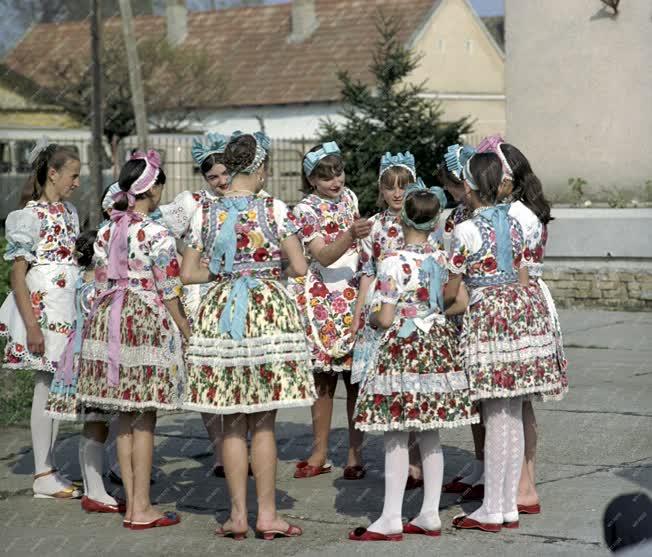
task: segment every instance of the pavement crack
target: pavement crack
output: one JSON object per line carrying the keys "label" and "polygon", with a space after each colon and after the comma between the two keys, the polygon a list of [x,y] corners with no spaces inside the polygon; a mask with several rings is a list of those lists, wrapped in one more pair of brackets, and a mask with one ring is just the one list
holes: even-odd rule
{"label": "pavement crack", "polygon": [[536,410],[540,411],[558,413],[592,414],[609,415],[614,415],[634,417],[647,417],[652,418],[652,414],[648,414],[635,412],[622,412],[603,410],[590,410],[568,409],[561,409],[547,408],[543,407]]}

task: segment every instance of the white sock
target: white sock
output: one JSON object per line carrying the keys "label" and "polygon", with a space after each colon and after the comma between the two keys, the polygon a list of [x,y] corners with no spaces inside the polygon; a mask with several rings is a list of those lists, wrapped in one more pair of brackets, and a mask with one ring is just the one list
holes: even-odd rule
{"label": "white sock", "polygon": [[382,515],[367,529],[373,532],[385,534],[396,534],[402,532],[402,506],[409,465],[408,432],[384,432],[385,454],[385,495]]}
{"label": "white sock", "polygon": [[504,516],[504,520],[510,522],[518,520],[517,497],[519,483],[524,455],[524,433],[522,415],[522,397],[509,399],[508,409],[509,427],[509,441],[506,465],[506,475],[503,490],[503,504],[502,511]]}
{"label": "white sock", "polygon": [[471,471],[461,479],[459,481],[466,484],[470,485],[474,485],[482,482],[478,481],[482,478],[483,480],[484,468],[484,462],[477,459],[474,459],[471,465]]}
{"label": "white sock", "polygon": [[116,500],[108,494],[105,488],[102,475],[104,455],[104,444],[89,438],[82,434],[80,438],[79,449],[79,457],[81,470],[84,483],[84,492],[86,496],[92,499],[106,504],[115,505],[117,504]]}
{"label": "white sock", "polygon": [[[30,423],[34,458],[35,475],[53,470],[54,466],[52,455],[52,450],[58,429],[55,425],[55,421],[45,414],[52,374],[45,371],[34,371],[34,378],[35,384],[32,403]],[[46,494],[50,494],[69,488],[71,483],[55,473],[34,480],[34,490]]]}
{"label": "white sock", "polygon": [[438,530],[442,527],[438,511],[441,494],[444,466],[444,462],[438,430],[419,432],[417,437],[422,458],[424,481],[424,496],[422,506],[419,515],[410,522],[415,525],[427,530]]}
{"label": "white sock", "polygon": [[502,524],[503,520],[502,510],[504,505],[504,487],[507,469],[506,464],[508,457],[510,418],[508,414],[509,399],[487,399],[482,402],[486,434],[484,455],[485,459],[485,472],[484,497],[482,506],[468,516],[473,519],[483,523]]}

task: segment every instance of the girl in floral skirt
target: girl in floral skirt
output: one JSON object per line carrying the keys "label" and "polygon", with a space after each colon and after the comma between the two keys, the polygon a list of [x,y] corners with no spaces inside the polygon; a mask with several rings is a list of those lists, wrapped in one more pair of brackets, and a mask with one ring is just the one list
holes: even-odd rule
{"label": "girl in floral skirt", "polygon": [[294,478],[307,478],[332,471],[328,459],[328,445],[333,407],[333,401],[339,374],[343,376],[347,391],[347,414],[349,430],[349,451],[343,478],[354,480],[361,479],[365,474],[361,459],[362,433],[354,429],[353,416],[357,394],[357,385],[351,383],[352,352],[357,324],[354,318],[358,289],[359,239],[366,237],[372,226],[368,220],[359,218],[357,197],[345,184],[344,164],[339,147],[333,141],[316,146],[304,156],[302,167],[303,188],[307,195],[294,207],[304,248],[311,258],[307,276],[290,280],[289,286],[304,317],[313,355],[313,367],[318,398],[312,409],[314,442],[311,456],[297,464]]}
{"label": "girl in floral skirt", "polygon": [[[440,536],[441,527],[438,511],[444,466],[438,431],[479,421],[469,396],[467,378],[458,355],[456,327],[444,316],[443,291],[447,276],[447,257],[445,252],[429,244],[429,235],[436,226],[440,209],[447,201],[442,188],[427,189],[420,183],[407,186],[401,217],[405,245],[399,249],[386,252],[379,265],[377,281],[371,302],[380,306],[371,316],[366,327],[378,328],[376,348],[368,354],[369,366],[361,384],[355,418],[356,428],[365,431],[383,431],[385,443],[385,501],[381,517],[368,528],[359,528],[350,533],[349,538],[356,541],[376,541],[401,540],[404,533]],[[401,510],[408,472],[408,435],[409,431],[416,431],[423,463],[424,485],[424,499],[419,515],[403,526]],[[464,304],[456,302],[446,311],[450,314],[464,310]]]}
{"label": "girl in floral skirt", "polygon": [[[266,179],[269,139],[259,131],[252,135],[233,132],[223,158],[232,179],[232,188],[209,207],[206,219],[201,211],[196,211],[191,222],[190,243],[184,254],[182,276],[186,284],[214,281],[199,306],[187,354],[188,372],[183,405],[185,409],[224,415],[223,459],[232,505],[230,518],[215,534],[242,539],[248,531],[247,494],[248,455],[247,436],[251,432],[251,464],[256,482],[258,505],[256,533],[266,539],[282,536],[299,536],[302,531],[279,517],[276,510],[275,485],[277,455],[274,428],[277,409],[312,405],[315,395],[309,361],[310,357],[300,313],[280,281],[282,254],[289,258],[289,274],[304,274],[307,268],[292,215],[284,203],[271,197],[258,195]],[[200,264],[202,253],[212,254],[208,269]]]}
{"label": "girl in floral skirt", "polygon": [[540,392],[549,392],[559,387],[554,339],[543,298],[529,286],[526,245],[521,227],[515,219],[508,215],[509,205],[494,205],[506,194],[501,161],[494,153],[475,154],[465,165],[463,172],[469,208],[473,210],[472,218],[456,226],[450,253],[449,269],[452,275],[445,289],[446,300],[455,301],[462,279],[470,292],[469,307],[465,314],[460,345],[464,368],[468,374],[472,399],[481,400],[486,433],[485,444],[485,492],[482,506],[470,515],[457,516],[452,524],[459,528],[472,528],[495,532],[504,527],[518,527],[517,492],[523,458],[523,437],[522,404],[524,395]]}
{"label": "girl in floral skirt", "polygon": [[[533,171],[527,158],[515,146],[505,143],[500,136],[492,136],[483,140],[478,147],[478,152],[494,152],[501,160],[505,177],[512,186],[511,197],[516,200],[510,205],[509,214],[519,222],[525,236],[528,266],[531,286],[540,291],[546,302],[548,314],[555,337],[560,378],[560,389],[539,395],[543,401],[561,400],[568,391],[567,362],[564,354],[562,334],[558,316],[554,301],[547,286],[542,278],[544,253],[547,239],[547,225],[552,219],[550,215],[550,206],[543,193],[541,183]],[[540,501],[536,490],[535,475],[535,463],[537,439],[537,426],[531,399],[524,400],[523,411],[525,455],[518,496],[519,513],[536,514],[540,513]]]}
{"label": "girl in floral skirt", "polygon": [[108,423],[112,417],[110,413],[88,408],[83,408],[77,396],[77,385],[83,326],[90,313],[95,295],[93,256],[93,247],[97,234],[97,230],[83,232],[77,239],[75,246],[75,253],[82,271],[77,280],[75,306],[76,312],[74,329],[70,335],[50,388],[46,413],[55,419],[62,420],[83,421],[84,425],[79,445],[79,459],[84,487],[84,495],[81,501],[82,508],[88,512],[117,513],[126,511],[125,505],[107,493],[103,480],[104,447],[109,433]]}
{"label": "girl in floral skirt", "polygon": [[58,431],[58,423],[45,413],[50,385],[69,334],[73,330],[75,289],[79,269],[75,255],[75,242],[80,229],[75,207],[66,201],[79,185],[80,162],[77,153],[63,146],[49,143],[45,140],[37,144],[28,159],[32,166],[32,173],[25,187],[32,196],[24,208],[10,213],[5,224],[7,243],[6,260],[12,261],[11,278],[12,290],[0,309],[0,335],[7,338],[4,356],[4,368],[33,370],[35,382],[30,421],[35,470],[33,486],[34,497],[66,499],[80,497],[80,491],[58,473],[54,463],[53,449]]}
{"label": "girl in floral skirt", "polygon": [[180,300],[182,288],[174,238],[164,226],[153,221],[148,215],[159,205],[165,178],[158,153],[150,151],[146,153],[136,152],[122,169],[119,177],[120,191],[117,195],[110,223],[100,228],[94,248],[96,298],[92,312],[84,329],[79,371],[78,396],[86,407],[119,411],[118,457],[128,504],[123,526],[136,530],[174,525],[181,521],[176,513],[161,513],[152,507],[149,496],[156,410],[177,408],[183,364],[181,334],[188,339],[190,331]]}

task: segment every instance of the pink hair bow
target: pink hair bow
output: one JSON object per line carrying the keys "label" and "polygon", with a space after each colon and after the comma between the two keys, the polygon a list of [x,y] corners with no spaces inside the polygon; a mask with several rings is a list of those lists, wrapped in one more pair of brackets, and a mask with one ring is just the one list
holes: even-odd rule
{"label": "pink hair bow", "polygon": [[156,181],[161,164],[160,154],[156,151],[151,149],[145,153],[141,151],[135,152],[130,158],[130,160],[145,160],[146,164],[146,168],[136,181],[132,185],[129,191],[134,195],[138,195],[146,192],[153,186]]}
{"label": "pink hair bow", "polygon": [[477,148],[477,153],[493,152],[499,157],[503,169],[504,177],[513,180],[513,171],[499,146],[505,143],[504,139],[500,135],[496,134],[485,138],[481,141]]}

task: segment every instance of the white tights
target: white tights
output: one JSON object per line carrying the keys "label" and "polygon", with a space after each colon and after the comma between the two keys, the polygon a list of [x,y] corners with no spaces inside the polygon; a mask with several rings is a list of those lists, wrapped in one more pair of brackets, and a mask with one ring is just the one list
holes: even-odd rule
{"label": "white tights", "polygon": [[[385,534],[393,534],[402,532],[402,505],[409,468],[408,432],[386,432],[384,436],[385,450],[385,496],[382,514],[368,529],[374,532]],[[417,437],[422,458],[424,482],[424,497],[420,514],[411,522],[427,530],[434,530],[439,529],[441,524],[438,511],[443,475],[443,454],[441,449],[438,430],[419,432]]]}
{"label": "white tights", "polygon": [[85,495],[92,499],[106,504],[113,505],[117,504],[115,499],[107,493],[103,480],[104,443],[98,441],[82,434],[80,438],[79,449],[79,460],[83,479]]}
{"label": "white tights", "polygon": [[481,507],[471,514],[470,518],[486,523],[500,524],[519,520],[516,500],[524,452],[524,441],[522,415],[522,396],[508,399],[488,399],[482,401],[483,416],[486,430],[485,445],[485,466],[484,499]]}

